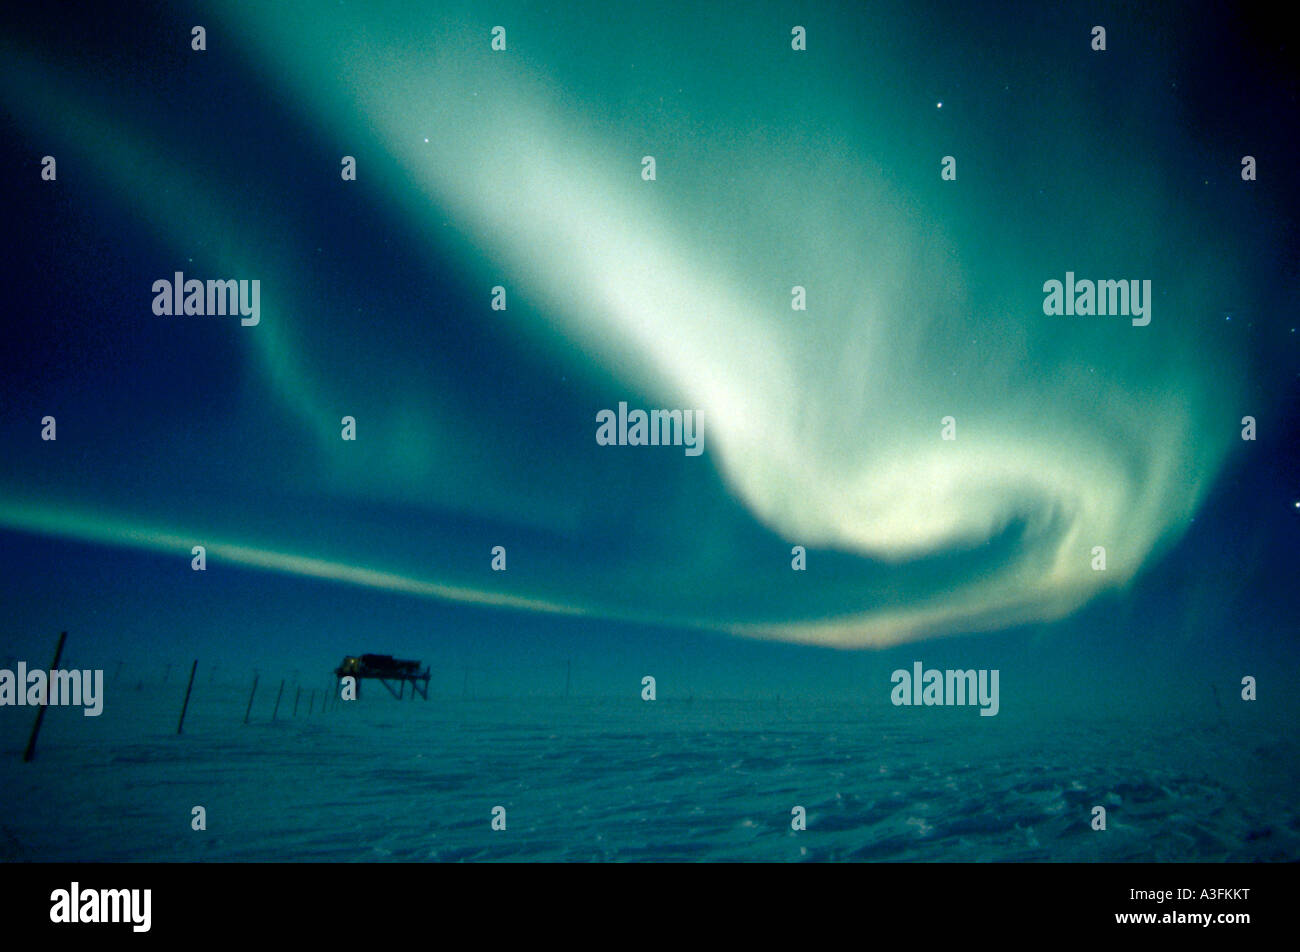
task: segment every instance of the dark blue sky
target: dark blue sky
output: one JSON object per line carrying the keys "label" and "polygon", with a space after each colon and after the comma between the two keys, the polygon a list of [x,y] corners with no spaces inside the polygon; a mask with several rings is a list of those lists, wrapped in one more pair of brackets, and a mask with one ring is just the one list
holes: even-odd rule
{"label": "dark blue sky", "polygon": [[[713,77],[694,65],[698,38],[677,25],[589,23],[604,53],[573,57],[575,21],[510,10],[513,65],[499,71],[455,10],[438,23],[397,4],[295,26],[292,12],[152,10],[4,21],[2,50],[14,65],[1,88],[7,318],[0,373],[0,654],[38,663],[67,628],[69,664],[185,664],[324,674],[345,652],[386,651],[432,662],[435,690],[459,693],[464,665],[482,694],[559,692],[569,658],[579,693],[634,693],[643,674],[657,675],[662,696],[772,694],[883,699],[894,666],[999,667],[1030,696],[1122,698],[1156,681],[1175,694],[1258,671],[1294,680],[1300,423],[1294,76],[1269,25],[1182,8],[1171,19],[1124,9],[937,12],[934,31],[917,11],[888,8],[875,27],[851,8],[822,13],[805,60],[787,60],[788,13],[771,5],[736,20]],[[1070,268],[1099,277],[1150,276],[1159,290],[1153,325],[1054,323],[1039,310],[1041,282]],[[594,413],[623,399],[635,407],[703,406],[706,453],[595,445]],[[152,315],[150,284],[179,270],[194,278],[259,278],[263,324]],[[300,559],[399,577],[425,594],[313,578]],[[1075,595],[1098,532],[1128,584]],[[942,413],[955,412],[971,455],[931,463]],[[845,651],[787,641],[830,641],[817,624],[842,617],[858,644],[905,642],[883,650]],[[189,542],[255,553],[189,571]],[[957,154],[960,191],[939,191],[938,157]],[[493,139],[530,102],[515,155]],[[1063,576],[1046,569],[1078,531],[1083,549]],[[1109,51],[1088,51],[1086,20],[1109,24]],[[655,194],[637,176],[643,153],[663,159]],[[791,317],[788,287],[803,280],[815,306]],[[188,49],[188,26],[208,19],[209,51]],[[1243,153],[1258,157],[1260,181],[1243,184],[1236,171]],[[790,546],[808,546],[809,572],[790,572]],[[342,154],[359,157],[358,182],[339,181]],[[494,284],[510,288],[507,313],[486,306]],[[509,571],[491,573],[489,548],[507,546]],[[1258,417],[1258,441],[1237,439],[1243,414]],[[358,418],[357,442],[337,439],[343,414]],[[58,182],[39,180],[44,154],[58,157]],[[44,415],[58,418],[58,441],[39,439]],[[279,60],[266,48],[298,34]]]}

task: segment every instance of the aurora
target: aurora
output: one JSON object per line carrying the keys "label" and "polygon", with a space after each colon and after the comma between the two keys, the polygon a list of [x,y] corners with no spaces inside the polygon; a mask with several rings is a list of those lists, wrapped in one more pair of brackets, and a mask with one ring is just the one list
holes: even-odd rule
{"label": "aurora", "polygon": [[[191,4],[10,6],[0,29],[0,107],[9,144],[3,257],[9,320],[0,372],[0,863],[139,862],[197,869],[252,862],[932,862],[1279,862],[1300,857],[1297,672],[1300,336],[1294,314],[1300,181],[1284,173],[1299,120],[1293,68],[1266,12],[1199,4],[1170,18],[1128,5],[996,4],[632,4],[382,0]],[[338,658],[403,658],[419,690],[348,691]],[[30,704],[52,670],[101,716]]]}
{"label": "aurora", "polygon": [[[278,119],[227,131],[232,143],[291,122],[305,139],[291,161],[304,191],[285,193],[276,167],[207,161],[129,100],[108,101],[87,81],[8,43],[0,97],[25,133],[66,155],[56,187],[94,188],[104,215],[127,214],[150,263],[192,258],[192,271],[268,278],[250,335],[214,344],[199,325],[168,322],[150,333],[151,359],[191,368],[196,396],[153,425],[148,402],[118,407],[128,433],[164,426],[185,437],[133,439],[129,464],[102,430],[69,429],[82,409],[53,413],[48,388],[33,388],[15,420],[59,417],[58,444],[25,443],[4,478],[0,525],[16,531],[179,556],[214,538],[243,565],[467,605],[550,606],[583,618],[631,619],[794,643],[855,649],[1064,619],[1103,594],[1124,591],[1179,543],[1234,451],[1252,380],[1243,348],[1218,343],[1200,317],[1215,300],[1252,301],[1250,254],[1191,205],[1171,211],[1149,185],[1188,154],[1179,132],[1120,164],[1109,139],[1060,160],[1042,182],[1032,154],[1002,156],[996,178],[941,180],[938,162],[957,135],[977,154],[994,146],[965,119],[960,95],[911,88],[909,65],[927,44],[897,22],[898,55],[869,66],[849,39],[811,28],[808,50],[793,51],[780,5],[763,5],[714,51],[700,30],[671,35],[649,10],[603,26],[601,46],[576,57],[547,55],[556,31],[519,4],[493,14],[513,21],[508,48],[496,49],[470,3],[451,3],[417,31],[399,3],[312,16],[310,3],[215,9],[202,64],[237,47],[249,93],[272,84],[287,105]],[[709,453],[590,456],[592,407],[686,407],[709,420]],[[1046,320],[1036,290],[1064,259],[1091,273],[1152,275],[1101,293],[1145,322],[1156,307],[1164,317],[1139,334],[1121,334],[1117,323]],[[1008,125],[1067,130],[1060,102],[1025,103],[997,86],[986,107]],[[1059,187],[1050,216],[1004,214],[1011,182],[1028,197]],[[1173,255],[1152,251],[1142,226],[1199,237]],[[514,534],[509,572],[483,575],[484,552]],[[607,486],[642,495],[672,489],[650,520]],[[65,446],[105,476],[89,482],[53,462]],[[117,323],[136,329],[150,309],[109,294]],[[695,115],[712,131],[687,151],[676,132]],[[812,568],[795,583],[784,555],[804,545]],[[677,57],[631,57],[648,34]],[[349,224],[311,222],[319,207],[347,210]],[[717,65],[707,76],[673,64],[707,54]],[[496,286],[510,289],[509,310],[488,306]],[[793,287],[807,288],[806,311],[790,308]],[[340,419],[355,420],[357,440],[340,440]],[[657,158],[654,181],[640,175],[644,155]],[[959,437],[942,440],[940,420],[952,417]],[[1105,572],[1090,562],[1096,546],[1109,552]]]}

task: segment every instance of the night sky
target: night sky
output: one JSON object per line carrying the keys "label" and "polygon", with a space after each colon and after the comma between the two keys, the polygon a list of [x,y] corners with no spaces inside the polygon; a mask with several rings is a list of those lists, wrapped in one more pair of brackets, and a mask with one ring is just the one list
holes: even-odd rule
{"label": "night sky", "polygon": [[[1003,669],[1003,710],[1031,695],[1082,703],[1229,692],[1249,673],[1270,693],[1296,677],[1300,406],[1295,77],[1277,27],[1195,4],[1143,12],[1126,5],[886,5],[333,3],[137,4],[132,12],[7,12],[0,32],[5,330],[0,371],[0,655],[43,663],[60,629],[70,631],[65,666],[134,665],[153,678],[168,664],[327,674],[345,653],[386,652],[432,663],[434,692],[460,691],[464,666],[481,694],[555,694],[571,659],[578,693],[634,696],[649,673],[664,697],[801,695],[886,701],[889,670],[912,663]],[[596,444],[596,413],[619,404],[700,412],[705,451]],[[1151,320],[1043,314],[1044,283],[1066,277],[1151,281]],[[260,280],[260,321],[153,313],[154,281],[185,278]],[[191,571],[191,546],[207,546],[207,571]],[[807,50],[791,50],[791,25],[807,27]],[[1092,25],[1107,27],[1107,50],[1090,49]],[[193,25],[206,27],[206,51],[190,49]],[[356,181],[340,178],[342,156],[356,157]],[[794,545],[806,547],[807,571],[791,570]],[[41,180],[44,155],[57,158],[57,180]],[[1242,181],[1244,155],[1256,157],[1258,180]],[[507,571],[490,568],[495,545],[506,547]],[[43,417],[57,418],[57,440],[41,439]],[[506,51],[490,48],[496,24],[507,28]],[[1243,416],[1256,418],[1257,440],[1241,439]],[[941,179],[942,157],[956,158],[956,180]]]}

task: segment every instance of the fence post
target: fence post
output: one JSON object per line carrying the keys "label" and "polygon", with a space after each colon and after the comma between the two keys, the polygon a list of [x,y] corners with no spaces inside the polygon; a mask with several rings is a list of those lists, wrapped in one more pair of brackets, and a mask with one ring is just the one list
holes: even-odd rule
{"label": "fence post", "polygon": [[[47,682],[46,689],[45,702],[38,709],[29,740],[23,756],[23,762],[30,762],[34,757],[37,740],[42,724],[44,715],[48,704],[50,686]],[[66,630],[60,634],[57,644],[56,651],[50,669],[52,671],[58,668],[67,634]],[[19,686],[18,690],[25,690],[26,686]]]}
{"label": "fence post", "polygon": [[258,682],[258,676],[255,675],[250,694],[243,723],[247,725]]}
{"label": "fence post", "polygon": [[195,659],[193,663],[178,724],[177,734],[180,735],[183,729],[183,725],[192,691],[198,661]]}

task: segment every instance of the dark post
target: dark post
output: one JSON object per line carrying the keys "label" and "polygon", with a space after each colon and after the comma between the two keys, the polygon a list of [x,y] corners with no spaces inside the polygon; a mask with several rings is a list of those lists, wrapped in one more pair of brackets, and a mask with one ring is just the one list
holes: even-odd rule
{"label": "dark post", "polygon": [[316,691],[312,689],[309,701],[309,705],[308,716],[312,713],[314,709],[314,699]]}
{"label": "dark post", "polygon": [[193,686],[195,674],[197,669],[197,658],[193,663],[189,680],[178,724],[177,735],[182,733],[184,721]]}
{"label": "dark post", "polygon": [[255,675],[243,723],[247,725],[258,682],[258,676]]}
{"label": "dark post", "polygon": [[273,712],[272,721],[275,721],[279,706],[283,693],[285,680],[282,679]]}
{"label": "dark post", "polygon": [[299,685],[296,690],[293,712],[292,716],[296,718],[297,710],[298,710],[301,692],[301,688]]}
{"label": "dark post", "polygon": [[[30,762],[34,757],[37,740],[49,698],[49,684],[47,683],[46,690],[45,703],[39,707],[29,740],[23,756],[24,762]],[[57,644],[54,659],[51,664],[50,671],[58,668],[67,634],[65,630],[60,634]],[[22,685],[20,691],[26,688]]]}

